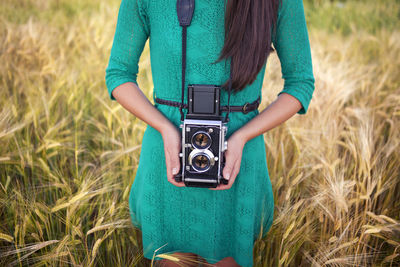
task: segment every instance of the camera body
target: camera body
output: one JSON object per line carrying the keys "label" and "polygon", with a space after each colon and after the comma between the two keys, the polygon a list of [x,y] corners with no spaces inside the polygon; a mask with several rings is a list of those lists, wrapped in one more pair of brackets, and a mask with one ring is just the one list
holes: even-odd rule
{"label": "camera body", "polygon": [[181,172],[174,177],[177,182],[184,182],[186,186],[193,187],[217,187],[219,183],[227,184],[228,180],[224,179],[222,175],[222,171],[225,164],[225,152],[227,149],[227,142],[225,139],[227,131],[227,123],[223,119],[220,113],[220,97],[221,87],[217,85],[199,84],[188,84],[188,111],[185,118],[180,126],[182,133],[182,151],[180,154]]}

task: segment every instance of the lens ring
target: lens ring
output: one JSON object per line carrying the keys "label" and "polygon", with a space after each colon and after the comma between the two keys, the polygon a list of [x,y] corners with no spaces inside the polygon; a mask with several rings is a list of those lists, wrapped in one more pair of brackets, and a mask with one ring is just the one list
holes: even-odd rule
{"label": "lens ring", "polygon": [[207,132],[203,131],[199,131],[194,134],[193,134],[191,142],[193,147],[199,149],[208,149],[211,145],[212,140],[210,135]]}
{"label": "lens ring", "polygon": [[203,153],[198,153],[200,154],[195,155],[192,160],[192,167],[197,171],[202,172],[207,171],[210,167],[210,159],[207,154]]}
{"label": "lens ring", "polygon": [[[211,151],[207,150],[203,150],[195,149],[189,154],[188,159],[188,165],[190,165],[195,171],[200,173],[208,171],[211,167],[215,165],[215,161],[214,156]],[[199,165],[206,163],[204,167]],[[200,156],[202,156],[202,158],[196,158]],[[200,161],[195,161],[195,160],[199,160]]]}

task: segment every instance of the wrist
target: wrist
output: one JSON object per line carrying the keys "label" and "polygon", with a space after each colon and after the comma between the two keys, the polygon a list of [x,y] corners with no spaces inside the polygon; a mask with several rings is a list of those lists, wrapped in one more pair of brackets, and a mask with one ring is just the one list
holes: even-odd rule
{"label": "wrist", "polygon": [[160,125],[158,130],[162,135],[166,132],[167,132],[175,128],[176,128],[174,124],[173,126],[173,123],[166,119],[166,120],[163,121]]}
{"label": "wrist", "polygon": [[234,133],[237,137],[238,139],[243,141],[244,144],[250,139],[249,136],[244,127],[241,128],[234,132]]}

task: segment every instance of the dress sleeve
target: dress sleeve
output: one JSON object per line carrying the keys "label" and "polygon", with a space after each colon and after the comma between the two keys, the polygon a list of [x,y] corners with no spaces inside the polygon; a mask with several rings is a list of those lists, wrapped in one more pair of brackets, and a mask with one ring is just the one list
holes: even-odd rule
{"label": "dress sleeve", "polygon": [[276,27],[276,31],[272,36],[272,42],[277,52],[281,65],[282,77],[284,80],[284,89],[277,94],[287,93],[298,99],[303,107],[296,113],[301,114],[306,113],[314,91],[314,78],[309,40],[304,11],[303,0],[282,0],[280,7],[279,5]]}
{"label": "dress sleeve", "polygon": [[112,46],[108,64],[105,73],[106,86],[111,100],[115,100],[111,92],[118,86],[127,82],[134,82],[137,86],[137,76],[139,68],[138,63],[148,37],[150,33],[150,29],[144,3],[141,2],[144,0],[122,0],[119,9],[117,23]]}

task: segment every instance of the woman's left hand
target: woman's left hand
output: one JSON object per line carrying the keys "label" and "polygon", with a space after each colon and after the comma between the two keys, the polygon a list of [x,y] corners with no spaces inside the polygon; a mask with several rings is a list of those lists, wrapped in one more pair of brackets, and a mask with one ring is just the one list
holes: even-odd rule
{"label": "woman's left hand", "polygon": [[221,190],[230,189],[234,182],[240,169],[241,160],[242,156],[243,149],[246,142],[245,138],[242,137],[238,131],[236,131],[231,135],[227,141],[228,146],[225,152],[225,165],[223,169],[223,174],[222,172],[224,178],[229,180],[228,184],[220,184],[215,188],[208,188],[211,190]]}

